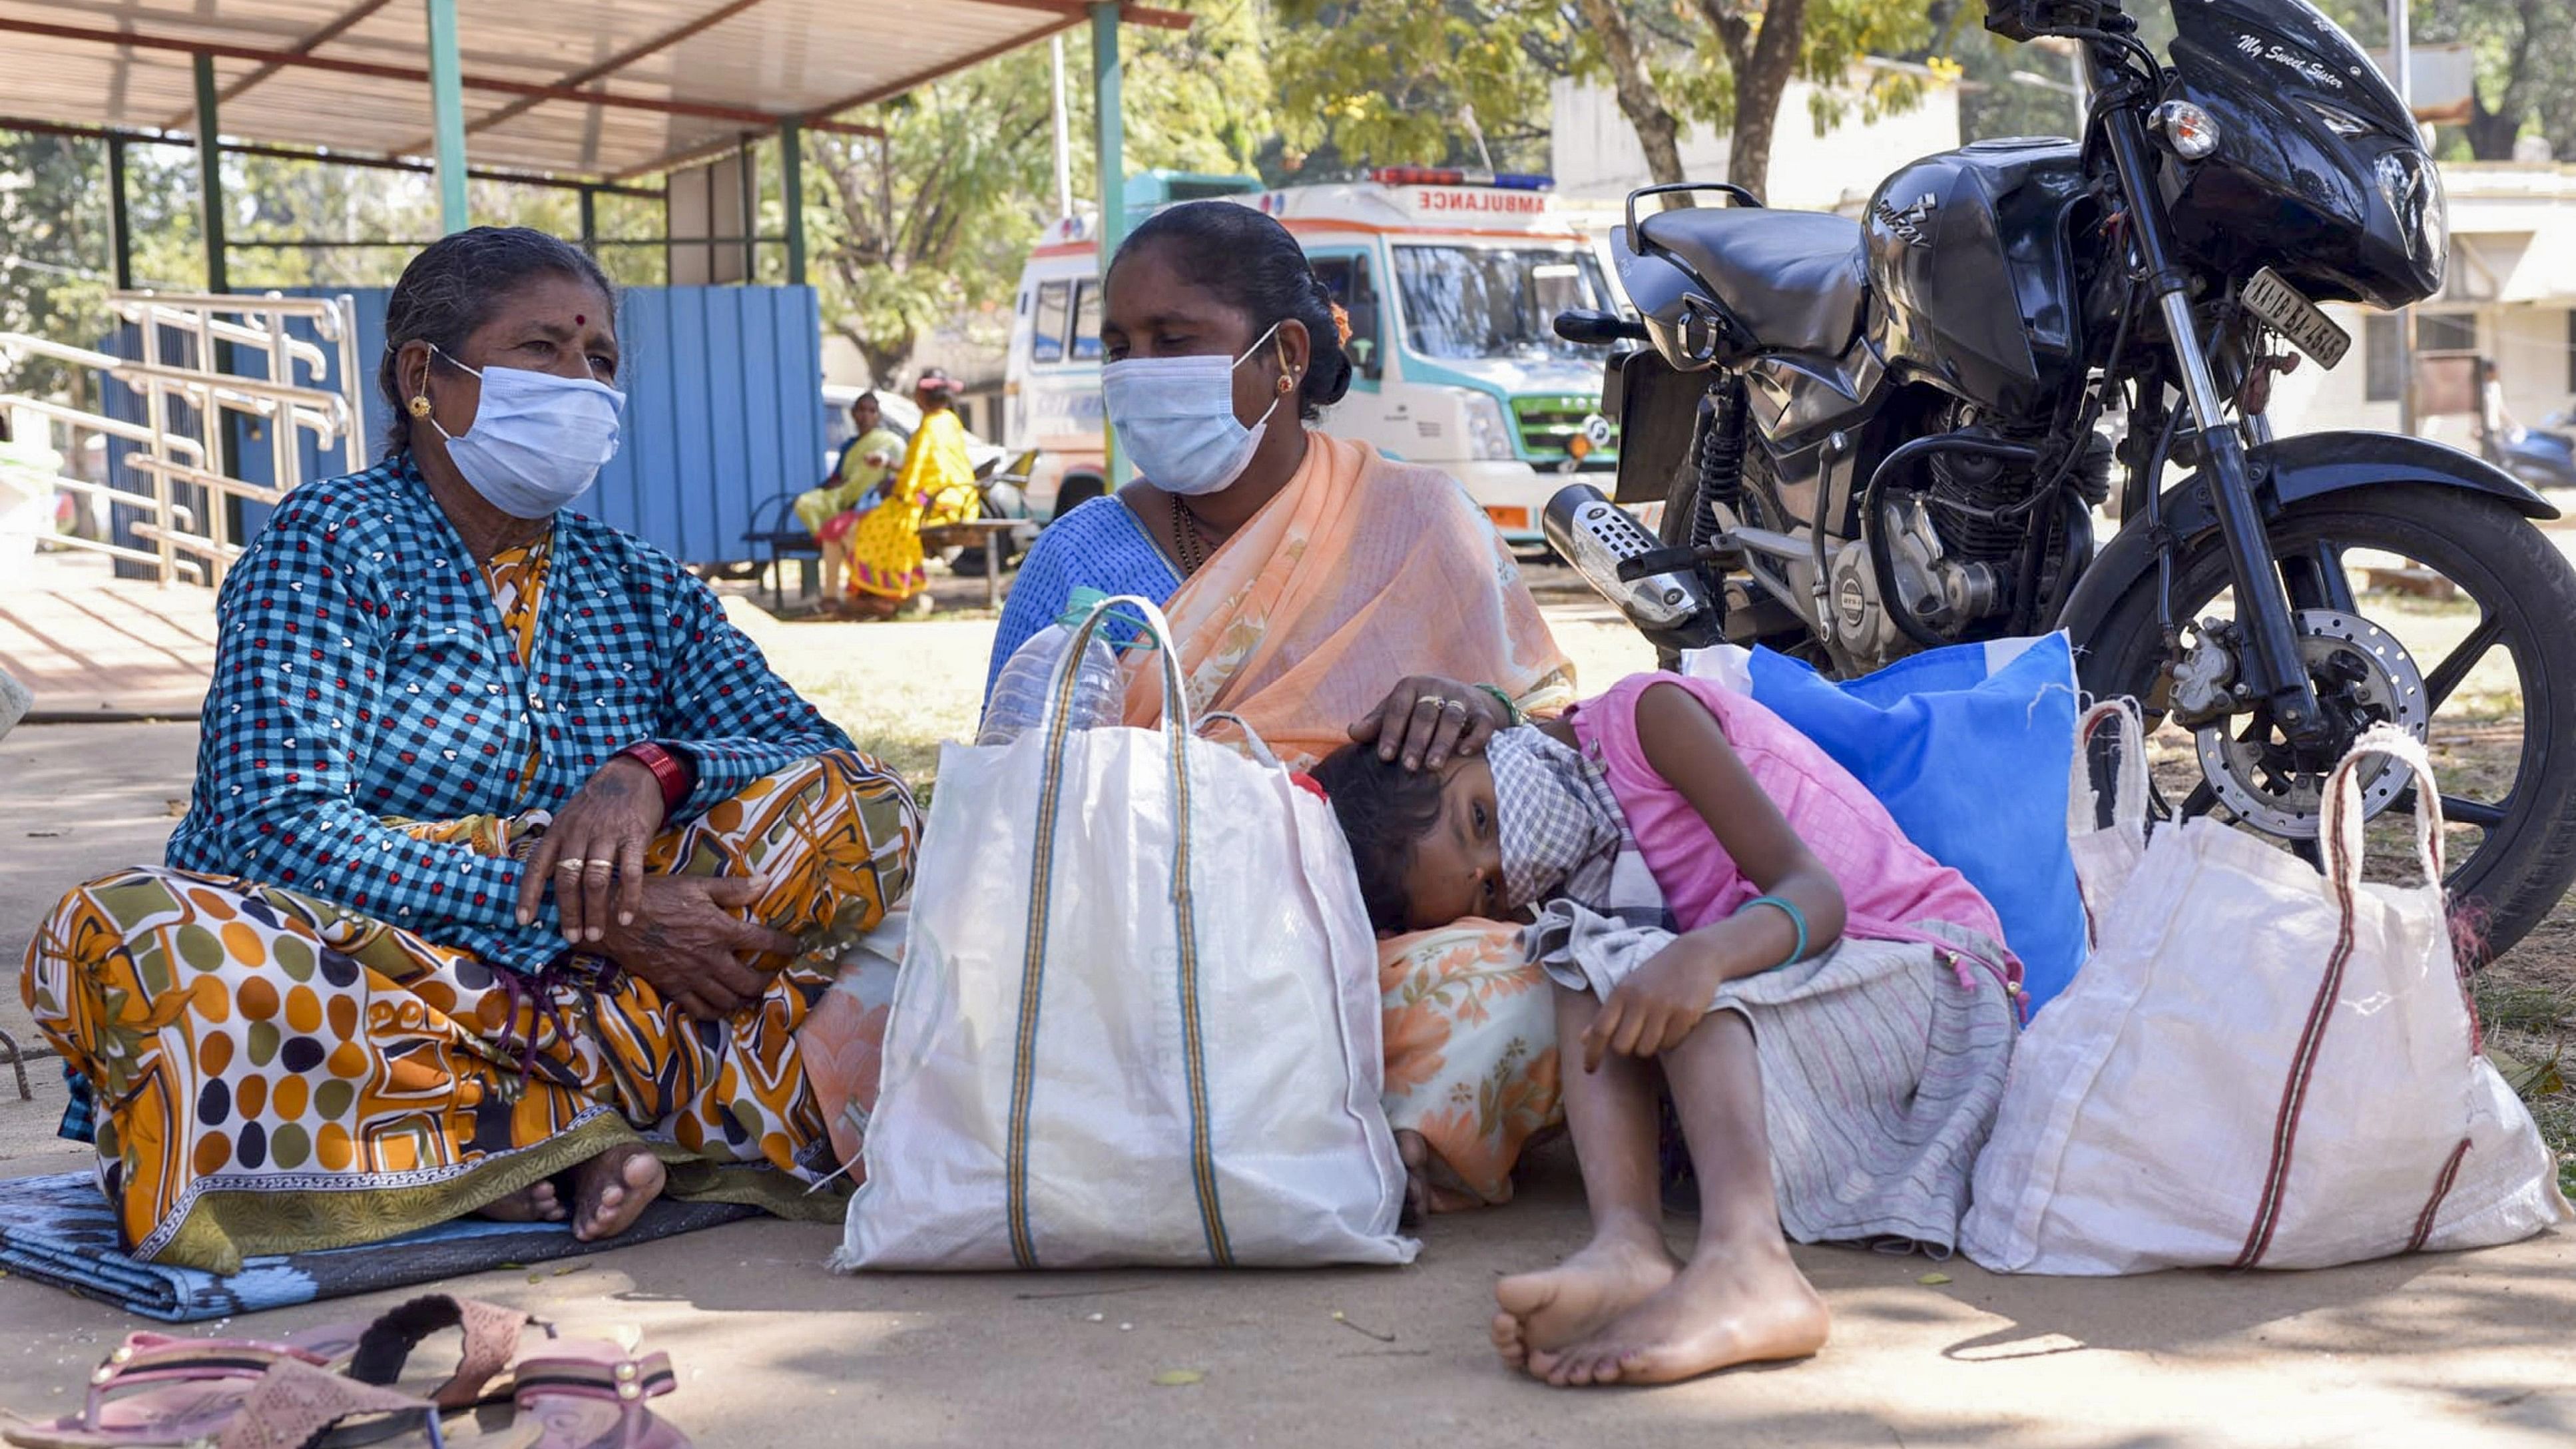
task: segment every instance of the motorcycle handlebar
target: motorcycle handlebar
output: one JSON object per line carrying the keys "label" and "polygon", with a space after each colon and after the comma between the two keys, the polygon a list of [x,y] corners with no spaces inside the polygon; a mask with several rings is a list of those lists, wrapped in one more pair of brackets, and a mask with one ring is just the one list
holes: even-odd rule
{"label": "motorcycle handlebar", "polygon": [[1593,310],[1569,310],[1557,314],[1552,328],[1561,339],[1581,345],[1607,346],[1623,341],[1648,341],[1649,335],[1642,322],[1625,319],[1613,313]]}

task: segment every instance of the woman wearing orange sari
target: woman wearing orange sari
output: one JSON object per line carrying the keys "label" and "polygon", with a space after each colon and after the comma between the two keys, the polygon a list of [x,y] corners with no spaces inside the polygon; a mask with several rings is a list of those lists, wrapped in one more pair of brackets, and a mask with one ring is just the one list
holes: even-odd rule
{"label": "woman wearing orange sari", "polygon": [[[1293,238],[1274,218],[1228,201],[1172,207],[1140,226],[1120,248],[1105,278],[1103,403],[1140,480],[1051,524],[1023,565],[1001,624],[991,668],[1055,618],[1076,586],[1158,600],[1172,623],[1194,709],[1237,714],[1290,764],[1308,763],[1353,738],[1378,740],[1387,757],[1434,768],[1529,710],[1555,711],[1571,699],[1572,678],[1504,544],[1455,480],[1305,426],[1346,391],[1352,375],[1335,306]],[[1522,1144],[1557,1115],[1557,1060],[1544,977],[1522,960],[1511,927],[1469,925],[1383,943],[1387,1110],[1414,1176],[1417,1208],[1504,1201]],[[873,1042],[892,986],[889,973],[855,971],[817,1016],[818,1031]],[[845,1081],[818,1086],[827,1101],[872,1099],[873,1050],[806,1053]],[[1127,724],[1159,724],[1159,687],[1130,692]],[[856,1133],[837,1133],[847,1161]]]}

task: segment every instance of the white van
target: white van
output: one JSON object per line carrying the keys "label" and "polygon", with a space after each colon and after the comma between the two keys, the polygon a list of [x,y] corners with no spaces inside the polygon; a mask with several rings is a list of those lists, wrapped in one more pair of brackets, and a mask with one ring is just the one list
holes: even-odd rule
{"label": "white van", "polygon": [[[1246,191],[1221,198],[1276,216],[1294,234],[1351,319],[1355,375],[1347,398],[1327,411],[1322,424],[1340,436],[1371,443],[1387,456],[1438,468],[1457,477],[1511,543],[1537,547],[1543,506],[1570,474],[1615,472],[1615,431],[1600,412],[1601,356],[1555,337],[1553,317],[1570,308],[1616,309],[1615,298],[1590,240],[1558,211],[1546,178],[1387,167],[1358,182]],[[1101,487],[1104,422],[1098,389],[1100,300],[1095,230],[1089,218],[1069,218],[1050,228],[1023,268],[1007,362],[1003,430],[1006,447],[1040,449],[1061,477],[1058,514]]]}

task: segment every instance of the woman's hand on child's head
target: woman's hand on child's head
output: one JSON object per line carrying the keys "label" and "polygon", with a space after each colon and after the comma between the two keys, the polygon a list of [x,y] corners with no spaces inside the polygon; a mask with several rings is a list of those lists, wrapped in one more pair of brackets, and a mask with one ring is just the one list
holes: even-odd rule
{"label": "woman's hand on child's head", "polygon": [[1581,1037],[1585,1071],[1596,1071],[1607,1054],[1643,1058],[1656,1056],[1679,1045],[1709,1012],[1718,986],[1726,979],[1725,960],[1705,941],[1688,934],[1678,937],[1616,986]]}
{"label": "woman's hand on child's head", "polygon": [[1348,728],[1350,739],[1362,744],[1376,742],[1381,760],[1392,761],[1401,756],[1405,769],[1437,769],[1453,756],[1478,754],[1496,731],[1510,723],[1501,703],[1480,687],[1437,676],[1411,676],[1400,681],[1374,711]]}

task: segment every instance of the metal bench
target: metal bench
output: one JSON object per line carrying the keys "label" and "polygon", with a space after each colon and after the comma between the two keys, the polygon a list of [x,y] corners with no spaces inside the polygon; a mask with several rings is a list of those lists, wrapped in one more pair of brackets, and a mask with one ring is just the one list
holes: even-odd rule
{"label": "metal bench", "polygon": [[987,607],[998,610],[1001,602],[1001,580],[1006,567],[1001,561],[1007,552],[1006,546],[1015,532],[1035,527],[1025,520],[1009,518],[980,518],[921,530],[921,542],[926,555],[935,555],[950,547],[983,547],[985,564],[983,574]]}
{"label": "metal bench", "polygon": [[819,588],[820,545],[794,515],[794,504],[804,489],[783,492],[755,511],[753,528],[743,534],[743,541],[755,550],[755,569],[768,573],[773,613],[783,612],[782,563],[791,557],[800,561],[800,597],[811,597]]}

